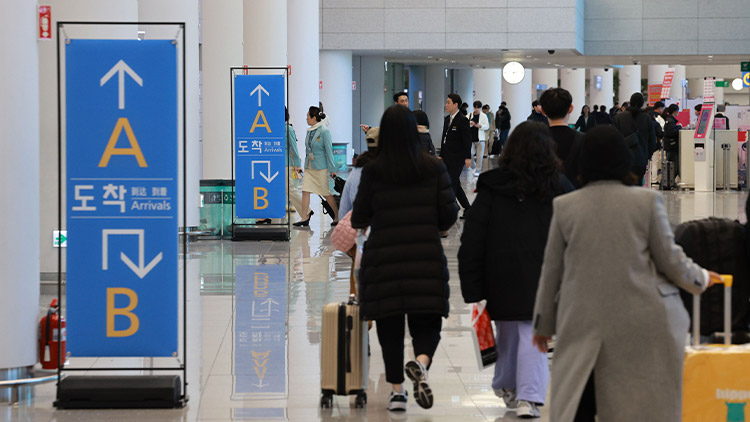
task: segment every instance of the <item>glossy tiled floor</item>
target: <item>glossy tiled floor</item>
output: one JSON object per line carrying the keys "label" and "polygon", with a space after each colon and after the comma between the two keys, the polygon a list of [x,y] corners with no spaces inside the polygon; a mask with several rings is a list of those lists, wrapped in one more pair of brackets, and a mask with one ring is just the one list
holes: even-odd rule
{"label": "glossy tiled floor", "polygon": [[[469,333],[469,308],[460,297],[456,258],[462,226],[460,220],[443,242],[451,273],[451,315],[444,323],[443,337],[429,376],[435,395],[435,407],[424,411],[411,400],[406,414],[390,414],[384,408],[390,386],[384,380],[382,359],[375,331],[370,332],[372,352],[368,391],[369,401],[366,410],[355,409],[351,399],[336,396],[333,410],[319,410],[319,355],[322,307],[325,303],[344,300],[348,294],[349,258],[332,248],[330,220],[317,210],[309,229],[295,229],[290,242],[238,242],[207,240],[190,243],[188,254],[189,294],[189,405],[183,410],[136,411],[55,411],[52,406],[54,385],[38,386],[35,400],[13,406],[0,405],[0,420],[39,421],[102,421],[107,420],[202,421],[260,420],[317,421],[495,421],[515,420],[515,413],[506,411],[489,387],[492,376],[492,370],[478,371]],[[713,215],[744,220],[745,192],[711,193],[669,192],[664,194],[671,223],[675,223]],[[78,359],[73,364],[83,367],[124,363]],[[471,192],[475,179],[465,174],[465,190]],[[542,421],[548,421],[546,408],[542,408]],[[143,365],[143,359],[134,359],[130,364]]]}

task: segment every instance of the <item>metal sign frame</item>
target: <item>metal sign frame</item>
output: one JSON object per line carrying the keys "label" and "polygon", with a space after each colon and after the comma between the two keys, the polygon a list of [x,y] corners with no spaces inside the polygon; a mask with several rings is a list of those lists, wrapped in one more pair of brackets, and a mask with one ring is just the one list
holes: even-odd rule
{"label": "metal sign frame", "polygon": [[[186,45],[185,22],[110,22],[88,21],[59,21],[57,25],[57,112],[58,152],[58,230],[63,230],[63,212],[62,203],[63,191],[62,166],[63,155],[62,110],[65,105],[62,99],[61,54],[61,46],[68,38],[65,29],[65,25],[76,26],[121,26],[125,25],[142,26],[173,26],[179,28],[174,37],[174,42],[180,42],[182,58],[181,68],[177,72],[177,76],[182,78],[182,153],[181,162],[183,171],[182,178],[182,226],[187,228],[187,177],[186,94]],[[91,371],[95,372],[108,371],[116,372],[127,371],[182,371],[182,391],[180,399],[183,407],[189,399],[187,392],[187,359],[188,355],[187,318],[187,236],[183,235],[181,240],[182,252],[182,320],[183,360],[179,366],[171,367],[114,367],[92,368],[64,368],[64,360],[62,354],[62,348],[58,346],[57,361],[58,365],[56,389],[56,395],[59,399],[59,387],[62,373]],[[60,315],[64,316],[62,304],[62,248],[58,248],[58,283],[57,296],[60,307]],[[178,163],[180,158],[178,152]]]}
{"label": "metal sign frame", "polygon": [[[285,90],[285,106],[289,109],[289,83],[290,69],[286,66],[269,67],[247,66],[236,67],[230,67],[230,102],[231,146],[230,150],[231,156],[231,176],[233,184],[232,195],[232,239],[237,240],[236,229],[240,227],[258,228],[258,235],[251,238],[254,240],[264,239],[262,227],[280,228],[285,231],[281,238],[277,236],[270,236],[266,239],[273,240],[290,240],[291,236],[291,219],[288,211],[286,213],[282,223],[275,223],[259,225],[255,223],[246,223],[238,222],[235,213],[236,184],[235,169],[235,110],[234,77],[240,72],[256,71],[261,74],[280,75],[284,76]],[[288,170],[290,166],[289,153],[287,150],[285,159],[287,164],[285,173],[286,177],[286,208],[290,205],[289,194],[290,187],[289,179],[290,175]],[[288,126],[286,126],[285,143],[288,138]]]}

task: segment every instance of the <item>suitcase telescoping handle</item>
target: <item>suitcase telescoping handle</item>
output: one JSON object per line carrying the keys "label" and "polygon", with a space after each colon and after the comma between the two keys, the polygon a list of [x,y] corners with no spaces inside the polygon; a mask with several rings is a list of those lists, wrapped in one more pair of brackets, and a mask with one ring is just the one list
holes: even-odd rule
{"label": "suitcase telescoping handle", "polygon": [[[732,293],[733,275],[721,275],[721,281],[716,282],[724,285],[724,345],[731,345],[732,331]],[[700,344],[700,294],[693,295],[693,336],[693,345],[696,346]]]}

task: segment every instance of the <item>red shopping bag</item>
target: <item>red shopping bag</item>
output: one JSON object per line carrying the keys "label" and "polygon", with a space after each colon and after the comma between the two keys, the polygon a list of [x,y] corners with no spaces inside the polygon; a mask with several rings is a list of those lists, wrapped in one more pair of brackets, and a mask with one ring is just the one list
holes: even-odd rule
{"label": "red shopping bag", "polygon": [[483,302],[473,304],[471,317],[472,319],[472,331],[473,341],[479,369],[483,369],[493,365],[497,360],[497,354],[495,344],[495,338],[490,318]]}

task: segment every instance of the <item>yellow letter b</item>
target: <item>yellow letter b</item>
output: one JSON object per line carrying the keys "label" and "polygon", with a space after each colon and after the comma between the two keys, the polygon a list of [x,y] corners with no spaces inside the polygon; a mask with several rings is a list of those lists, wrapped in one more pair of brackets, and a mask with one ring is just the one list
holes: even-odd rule
{"label": "yellow letter b", "polygon": [[[130,311],[135,309],[138,303],[138,296],[133,290],[125,288],[107,288],[107,318],[106,322],[107,332],[107,337],[126,337],[131,336],[137,332],[139,328],[139,317]],[[115,316],[120,315],[127,317],[130,321],[130,327],[125,330],[115,330]],[[129,305],[124,308],[115,308],[115,299],[116,295],[126,295],[129,299]]]}
{"label": "yellow letter b", "polygon": [[[268,192],[266,188],[258,187],[254,187],[254,209],[258,210],[259,209],[265,209],[270,205],[267,199]],[[264,205],[262,206],[258,205],[262,202]],[[262,192],[262,194],[258,193]]]}

